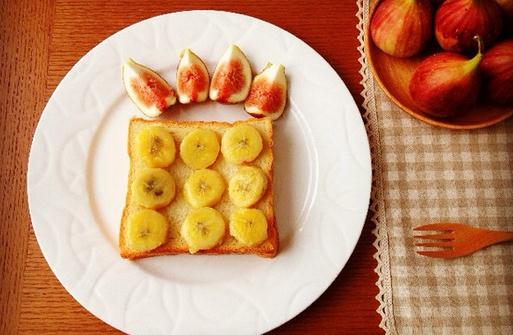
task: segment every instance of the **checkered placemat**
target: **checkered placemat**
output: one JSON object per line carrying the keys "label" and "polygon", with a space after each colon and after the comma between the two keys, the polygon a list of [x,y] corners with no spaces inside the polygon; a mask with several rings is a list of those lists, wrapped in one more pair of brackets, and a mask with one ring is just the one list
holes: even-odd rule
{"label": "checkered placemat", "polygon": [[[513,118],[487,129],[468,131],[454,131],[430,126],[414,119],[394,105],[375,84],[362,53],[362,70],[366,113],[365,117],[373,153],[375,180],[372,207],[376,224],[376,242],[380,293],[377,298],[380,302],[379,312],[383,318],[381,327],[391,334],[513,334],[513,243],[493,246],[467,257],[451,260],[434,259],[417,255],[413,246],[413,227],[434,222],[459,222],[487,228],[513,231]],[[369,0],[358,0],[361,50],[363,52],[363,27],[368,18]]]}

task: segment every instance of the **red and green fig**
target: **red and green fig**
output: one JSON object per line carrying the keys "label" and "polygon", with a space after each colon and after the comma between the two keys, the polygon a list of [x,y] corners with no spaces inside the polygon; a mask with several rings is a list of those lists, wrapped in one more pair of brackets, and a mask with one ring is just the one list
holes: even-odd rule
{"label": "red and green fig", "polygon": [[270,116],[273,120],[277,119],[283,114],[287,98],[287,83],[284,66],[280,64],[273,64],[269,63],[259,74],[254,77],[249,93],[244,105],[246,112],[251,115],[258,118]]}
{"label": "red and green fig", "polygon": [[481,79],[478,68],[482,58],[482,48],[480,39],[478,37],[479,51],[473,58],[469,59],[457,53],[449,52],[442,52],[429,56],[418,65],[415,70],[409,84],[409,91],[412,98],[423,112],[430,114],[437,117],[447,117],[458,113],[475,104],[479,93]]}
{"label": "red and green fig", "polygon": [[372,39],[377,47],[387,54],[398,57],[409,57],[418,54],[432,38],[432,19],[433,15],[430,0],[383,0],[378,5],[372,17],[370,27],[370,31]]}
{"label": "red and green fig", "polygon": [[159,115],[169,107],[176,103],[176,95],[172,87],[159,75],[154,71],[147,67],[137,63],[130,58],[123,66],[122,72],[124,84],[128,95],[138,108],[146,115],[150,117],[155,117]]}
{"label": "red and green fig", "polygon": [[485,48],[490,47],[500,34],[502,29],[502,14],[500,8],[494,0],[446,0],[438,9],[435,16],[435,35],[438,42],[441,47],[448,51],[467,53],[475,52],[476,46],[474,36],[479,35],[482,39]]}
{"label": "red and green fig", "polygon": [[250,64],[244,53],[235,45],[230,45],[219,61],[215,69],[210,87],[209,95],[211,100],[226,103],[238,103],[244,101],[249,93],[252,77],[252,73]]}
{"label": "red and green fig", "polygon": [[513,40],[507,40],[498,43],[486,52],[480,65],[480,69],[484,80],[485,94],[489,101],[499,104],[513,105]]}
{"label": "red and green fig", "polygon": [[180,59],[177,70],[177,74],[176,78],[177,82],[177,91],[179,102],[183,104],[187,104],[193,102],[203,102],[208,98],[209,86],[209,74],[205,65],[199,57],[188,48],[181,52]]}

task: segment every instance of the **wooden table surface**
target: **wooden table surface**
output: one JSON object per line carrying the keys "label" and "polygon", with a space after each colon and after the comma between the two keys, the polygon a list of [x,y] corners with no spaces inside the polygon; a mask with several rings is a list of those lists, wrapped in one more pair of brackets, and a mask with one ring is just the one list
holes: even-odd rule
{"label": "wooden table surface", "polygon": [[[77,303],[60,284],[49,268],[42,255],[32,229],[27,203],[26,180],[28,155],[35,128],[42,111],[51,94],[62,78],[85,53],[111,34],[133,23],[159,14],[190,9],[213,9],[239,12],[271,22],[296,35],[317,50],[334,68],[345,82],[360,108],[362,103],[357,46],[356,0],[308,1],[203,1],[115,1],[97,0],[55,1],[33,0],[3,0],[0,9],[0,72],[1,76],[0,133],[0,186],[0,334],[120,333],[92,315]],[[270,332],[274,334],[382,334],[378,326],[380,319],[375,310],[378,305],[375,299],[377,293],[373,242],[372,223],[367,221],[356,249],[345,268],[328,290],[306,310],[289,322]]]}

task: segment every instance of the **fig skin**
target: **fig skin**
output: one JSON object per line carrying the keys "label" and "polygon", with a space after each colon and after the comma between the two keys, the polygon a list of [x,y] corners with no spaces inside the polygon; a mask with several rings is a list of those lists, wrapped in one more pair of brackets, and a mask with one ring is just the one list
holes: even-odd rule
{"label": "fig skin", "polygon": [[475,104],[479,95],[481,80],[478,67],[482,59],[481,44],[479,40],[479,52],[472,59],[468,59],[459,54],[450,52],[441,52],[428,57],[418,65],[414,72],[409,85],[410,95],[417,105],[423,112],[438,117],[448,117],[456,114]]}
{"label": "fig skin", "polygon": [[484,49],[490,47],[500,34],[503,26],[503,18],[501,10],[495,0],[446,0],[438,9],[435,16],[435,35],[439,44],[444,50],[463,53],[471,53],[476,51],[476,44],[474,40],[474,36],[479,35],[482,39]]}
{"label": "fig skin", "polygon": [[379,49],[388,54],[397,57],[410,57],[419,53],[431,39],[433,34],[432,30],[433,12],[430,0],[383,0],[378,5],[371,19],[370,30],[371,36],[375,44]]}
{"label": "fig skin", "polygon": [[498,104],[513,105],[513,40],[509,39],[498,43],[486,52],[480,65],[480,69],[484,80],[484,88],[485,95],[489,101]]}

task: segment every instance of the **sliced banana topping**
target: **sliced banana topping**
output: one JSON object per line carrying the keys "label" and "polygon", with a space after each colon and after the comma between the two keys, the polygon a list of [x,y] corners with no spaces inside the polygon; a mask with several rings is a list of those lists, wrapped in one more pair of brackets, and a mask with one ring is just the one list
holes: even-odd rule
{"label": "sliced banana topping", "polygon": [[239,167],[238,172],[230,179],[229,186],[229,195],[232,202],[239,207],[250,207],[257,203],[266,191],[267,185],[267,177],[260,168],[249,166]]}
{"label": "sliced banana topping", "polygon": [[180,155],[185,164],[194,169],[203,169],[208,167],[216,161],[220,148],[218,139],[216,134],[214,131],[206,129],[196,129],[187,134],[181,143],[180,148]]}
{"label": "sliced banana topping", "polygon": [[238,164],[250,162],[256,159],[262,150],[263,148],[263,142],[260,133],[253,127],[249,125],[238,125],[226,131],[222,139],[221,150],[225,158],[228,162]]}
{"label": "sliced banana topping", "polygon": [[165,129],[161,127],[148,127],[141,131],[136,138],[136,146],[138,154],[149,167],[167,167],[172,164],[175,159],[176,152],[176,148],[174,140],[171,134]]}
{"label": "sliced banana topping", "polygon": [[188,246],[189,252],[193,254],[201,250],[207,250],[212,248],[221,243],[226,230],[226,225],[222,216],[217,210],[209,207],[203,207],[191,211],[183,223],[181,229],[181,234]]}
{"label": "sliced banana topping", "polygon": [[195,170],[188,178],[184,186],[184,191],[186,198],[190,205],[196,208],[202,207],[213,206],[221,199],[226,187],[223,177],[216,170],[203,169],[199,170]]}
{"label": "sliced banana topping", "polygon": [[267,239],[267,228],[268,224],[264,213],[259,209],[254,209],[242,208],[233,212],[230,218],[229,229],[232,236],[242,244],[249,247],[257,246]]}
{"label": "sliced banana topping", "polygon": [[138,252],[149,251],[161,245],[166,241],[169,228],[169,225],[166,218],[161,214],[153,210],[146,209],[142,209],[130,215],[127,221],[125,240],[129,249]]}
{"label": "sliced banana topping", "polygon": [[144,207],[154,209],[165,207],[171,202],[175,195],[175,183],[174,179],[166,170],[158,168],[146,168],[139,172],[135,177],[135,179],[132,185],[132,191],[135,202]]}

